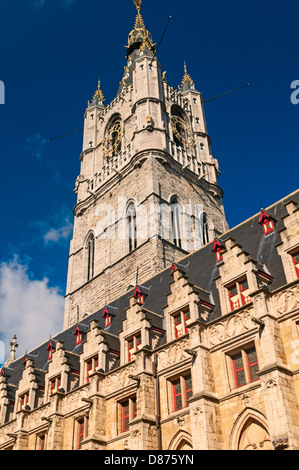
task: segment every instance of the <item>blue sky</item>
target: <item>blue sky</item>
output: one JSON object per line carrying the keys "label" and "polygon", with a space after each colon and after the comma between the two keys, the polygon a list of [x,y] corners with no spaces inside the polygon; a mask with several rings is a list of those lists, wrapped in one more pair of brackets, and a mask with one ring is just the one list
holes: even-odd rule
{"label": "blue sky", "polygon": [[[32,313],[31,331],[41,328],[40,321],[47,318],[44,334],[56,334],[62,324],[63,299],[67,270],[67,259],[73,219],[72,210],[75,204],[74,184],[80,168],[79,161],[82,145],[82,131],[48,144],[49,139],[82,127],[84,111],[96,88],[99,76],[107,104],[115,97],[124,69],[127,37],[134,24],[136,11],[132,0],[109,2],[98,0],[1,0],[0,59],[0,79],[5,85],[5,105],[0,105],[1,202],[2,208],[0,239],[0,315],[2,336],[12,337],[16,329],[29,343],[30,332],[24,326]],[[261,204],[268,206],[298,188],[299,106],[291,103],[291,82],[299,80],[298,61],[298,2],[238,1],[190,2],[143,0],[142,13],[147,27],[153,35],[154,42],[158,43],[170,14],[172,18],[158,53],[159,60],[170,84],[175,87],[182,81],[185,60],[189,72],[205,100],[250,82],[249,87],[205,104],[205,109],[213,156],[219,160],[221,174],[219,183],[223,190],[227,220],[232,227],[258,212]]]}

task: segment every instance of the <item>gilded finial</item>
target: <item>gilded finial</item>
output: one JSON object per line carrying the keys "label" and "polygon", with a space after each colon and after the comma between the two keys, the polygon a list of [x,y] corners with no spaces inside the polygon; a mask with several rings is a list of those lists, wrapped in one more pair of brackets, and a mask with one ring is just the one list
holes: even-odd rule
{"label": "gilded finial", "polygon": [[138,12],[142,9],[141,8],[142,0],[133,0],[135,6]]}
{"label": "gilded finial", "polygon": [[188,73],[187,70],[186,62],[184,60],[184,74],[181,85],[180,89],[181,89],[185,86],[184,85],[193,89],[195,88],[195,86],[194,82]]}
{"label": "gilded finial", "polygon": [[98,78],[98,86],[96,91],[94,94],[91,105],[97,104],[103,106],[105,106],[105,99],[103,93],[101,89],[101,83],[99,77]]}

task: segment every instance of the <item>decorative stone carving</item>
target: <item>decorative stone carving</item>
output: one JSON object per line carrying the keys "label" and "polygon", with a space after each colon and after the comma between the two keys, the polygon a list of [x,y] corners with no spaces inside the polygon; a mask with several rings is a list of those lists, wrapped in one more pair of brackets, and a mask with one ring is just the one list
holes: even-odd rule
{"label": "decorative stone carving", "polygon": [[168,348],[162,350],[158,355],[158,371],[162,370],[167,367],[177,363],[186,359],[190,357],[184,350],[189,348],[189,341],[187,338],[184,340],[179,342],[172,345]]}
{"label": "decorative stone carving", "polygon": [[296,309],[297,308],[299,308],[299,286],[297,285],[293,287],[288,289],[281,293],[276,296],[276,308],[278,313],[282,315],[283,314],[289,313]]}
{"label": "decorative stone carving", "polygon": [[201,407],[196,407],[195,409],[190,412],[192,413],[194,417],[197,417],[203,414],[203,411]]}
{"label": "decorative stone carving", "polygon": [[214,346],[224,341],[242,333],[250,329],[255,327],[251,319],[252,317],[251,311],[245,310],[232,316],[225,321],[220,322],[215,324],[207,329],[207,339],[210,345],[210,346]]}
{"label": "decorative stone carving", "polygon": [[176,423],[179,428],[182,428],[184,426],[185,422],[184,416],[180,416],[176,418]]}
{"label": "decorative stone carving", "polygon": [[277,387],[277,382],[275,380],[271,379],[266,383],[266,386],[265,384],[266,388],[273,388]]}
{"label": "decorative stone carving", "polygon": [[134,364],[130,366],[123,369],[122,370],[108,376],[106,382],[107,391],[112,392],[116,390],[131,384],[132,382],[130,378],[129,379],[129,375],[135,375],[136,373],[136,365]]}

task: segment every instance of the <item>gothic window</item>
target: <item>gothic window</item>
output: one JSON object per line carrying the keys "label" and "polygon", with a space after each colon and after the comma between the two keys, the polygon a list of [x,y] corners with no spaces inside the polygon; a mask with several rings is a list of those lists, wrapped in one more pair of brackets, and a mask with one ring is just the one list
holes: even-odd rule
{"label": "gothic window", "polygon": [[94,276],[94,265],[95,245],[95,240],[94,235],[92,232],[88,237],[86,245],[87,267],[87,281],[90,281]]}
{"label": "gothic window", "polygon": [[254,346],[248,348],[243,348],[238,352],[232,355],[231,356],[232,365],[233,369],[234,383],[235,387],[240,387],[247,384],[258,380],[258,376],[259,368],[257,355],[256,350]]}
{"label": "gothic window", "polygon": [[102,142],[102,154],[104,158],[114,157],[118,155],[121,151],[122,145],[123,129],[121,117],[120,115],[115,115],[110,121],[106,129],[105,136]]}
{"label": "gothic window", "polygon": [[172,411],[178,411],[189,406],[188,401],[193,395],[192,380],[191,373],[187,373],[176,378],[170,381],[172,394],[172,399],[171,401],[173,405],[172,407]]}
{"label": "gothic window", "polygon": [[192,149],[194,146],[194,138],[192,130],[187,117],[183,110],[174,104],[171,110],[171,125],[173,140],[176,145],[185,149]]}
{"label": "gothic window", "polygon": [[208,214],[204,213],[202,215],[202,227],[203,245],[209,243],[209,231],[207,217],[207,215]]}
{"label": "gothic window", "polygon": [[247,294],[249,293],[249,289],[248,282],[246,277],[242,278],[242,279],[235,282],[229,286],[227,287],[228,291],[229,298],[231,310],[233,311],[245,305],[250,302],[251,302],[251,297]]}
{"label": "gothic window", "polygon": [[135,249],[137,248],[137,222],[136,211],[136,207],[134,203],[130,203],[128,207],[126,215],[127,223],[128,248],[129,253],[130,253]]}
{"label": "gothic window", "polygon": [[182,248],[180,230],[180,208],[178,202],[177,196],[172,196],[171,200],[170,201],[171,214],[172,230],[172,239],[174,244],[180,248]]}

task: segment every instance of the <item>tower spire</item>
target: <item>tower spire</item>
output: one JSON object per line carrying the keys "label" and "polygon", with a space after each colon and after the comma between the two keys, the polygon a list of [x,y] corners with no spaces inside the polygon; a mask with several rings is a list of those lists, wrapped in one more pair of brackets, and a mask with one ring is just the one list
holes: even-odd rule
{"label": "tower spire", "polygon": [[191,89],[195,90],[195,85],[193,80],[189,74],[187,70],[186,62],[184,62],[184,73],[180,88],[181,91],[185,91]]}
{"label": "tower spire", "polygon": [[92,106],[97,105],[105,107],[105,100],[101,87],[101,83],[99,78],[98,81],[98,86],[96,91],[93,96],[92,101],[93,102],[89,103],[89,106]]}
{"label": "tower spire", "polygon": [[135,21],[134,29],[130,33],[128,39],[128,45],[126,46],[127,50],[127,57],[136,49],[140,49],[141,46],[146,44],[146,45],[152,52],[154,49],[154,44],[151,35],[147,29],[146,30],[145,24],[143,18],[141,14],[141,8],[142,0],[133,0],[135,6],[137,10],[137,15]]}

